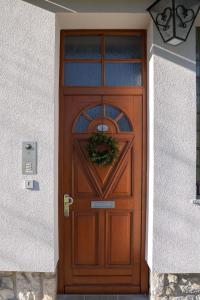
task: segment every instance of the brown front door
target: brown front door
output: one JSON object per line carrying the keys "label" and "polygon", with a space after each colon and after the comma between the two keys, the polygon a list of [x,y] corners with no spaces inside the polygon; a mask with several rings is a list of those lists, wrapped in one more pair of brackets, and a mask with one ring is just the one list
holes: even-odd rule
{"label": "brown front door", "polygon": [[[144,157],[144,103],[145,99],[144,87],[119,88],[105,87],[61,87],[60,129],[60,238],[59,291],[69,293],[138,293],[145,290],[142,280],[146,280],[143,264],[144,260],[143,238],[144,234],[144,217],[142,193],[143,189]],[[111,165],[104,167],[96,165],[90,161],[86,148],[88,139],[93,133],[101,131],[103,127],[107,136],[112,136],[118,141],[119,153],[118,157]],[[69,217],[64,217],[63,208],[63,197],[66,192],[74,199],[74,203],[70,207]],[[68,64],[72,63],[70,58]]]}

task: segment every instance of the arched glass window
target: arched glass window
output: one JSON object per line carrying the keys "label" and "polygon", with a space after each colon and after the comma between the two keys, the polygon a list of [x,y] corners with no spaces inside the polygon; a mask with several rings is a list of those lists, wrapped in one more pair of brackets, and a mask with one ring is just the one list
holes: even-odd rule
{"label": "arched glass window", "polygon": [[[74,132],[81,133],[87,132],[87,130],[91,122],[95,120],[103,118],[112,120],[117,126],[119,131],[122,132],[129,132],[133,131],[133,128],[131,123],[129,119],[125,113],[120,109],[112,105],[108,104],[101,104],[103,105],[98,105],[88,108],[87,108],[83,111],[81,113],[78,117],[75,123],[74,130]],[[102,126],[97,126],[97,130],[100,131],[106,131],[106,130],[102,123]]]}

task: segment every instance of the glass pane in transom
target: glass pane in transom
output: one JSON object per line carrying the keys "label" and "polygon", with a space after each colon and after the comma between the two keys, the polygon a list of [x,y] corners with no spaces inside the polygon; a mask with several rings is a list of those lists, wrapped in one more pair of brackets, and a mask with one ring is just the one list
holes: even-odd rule
{"label": "glass pane in transom", "polygon": [[68,59],[97,59],[101,57],[101,48],[100,44],[101,38],[98,36],[66,36],[65,39],[64,53],[64,57]]}
{"label": "glass pane in transom", "polygon": [[99,63],[85,62],[65,62],[64,69],[64,82],[65,86],[100,86],[101,84],[101,64]]}
{"label": "glass pane in transom", "polygon": [[142,36],[138,35],[139,36],[106,36],[105,39],[105,58],[108,59],[139,59],[143,57],[142,42]]}
{"label": "glass pane in transom", "polygon": [[105,67],[106,73],[106,78],[105,85],[110,86],[141,86],[142,84],[142,64],[140,63],[112,63],[108,62],[110,63],[106,63],[106,69]]}

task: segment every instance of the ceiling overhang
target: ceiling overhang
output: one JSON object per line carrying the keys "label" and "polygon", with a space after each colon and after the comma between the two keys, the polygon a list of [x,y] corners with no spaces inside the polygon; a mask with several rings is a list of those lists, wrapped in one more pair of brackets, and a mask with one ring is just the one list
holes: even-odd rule
{"label": "ceiling overhang", "polygon": [[49,11],[54,13],[65,12],[76,12],[76,11],[67,7],[66,1],[62,0],[24,0],[22,1],[27,2],[33,5]]}
{"label": "ceiling overhang", "polygon": [[66,12],[70,13],[79,12],[105,12],[116,13],[114,12],[123,13],[144,13],[149,5],[152,4],[152,0],[83,0],[28,0],[22,0],[24,1],[44,9],[55,13]]}

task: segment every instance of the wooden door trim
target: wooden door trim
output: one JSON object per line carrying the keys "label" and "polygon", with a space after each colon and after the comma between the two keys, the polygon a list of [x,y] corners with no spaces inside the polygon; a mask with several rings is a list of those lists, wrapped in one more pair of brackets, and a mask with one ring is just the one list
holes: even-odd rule
{"label": "wooden door trim", "polygon": [[147,138],[148,138],[147,134],[148,130],[147,119],[147,36],[145,32],[144,56],[144,61],[143,68],[144,68],[143,72],[144,76],[143,78],[144,82],[143,97],[143,134],[142,132],[143,137],[142,144],[143,142],[142,149],[143,153],[142,154],[142,192],[141,198],[142,200],[142,214],[141,218],[142,224],[142,229],[141,246],[142,244],[141,253],[141,293],[143,293],[147,294],[149,291],[149,269],[147,263],[145,259],[145,255],[146,233],[146,226],[147,204]]}
{"label": "wooden door trim", "polygon": [[[130,95],[134,92],[135,95],[143,95],[143,101],[142,105],[143,115],[143,125],[142,156],[142,188],[141,193],[142,205],[141,220],[142,224],[141,249],[141,282],[140,293],[148,293],[149,287],[149,270],[145,258],[145,247],[146,225],[146,205],[147,183],[147,106],[147,73],[146,32],[145,30],[62,30],[60,34],[60,51],[59,98],[59,172],[59,179],[58,202],[58,210],[59,242],[59,251],[58,274],[58,293],[65,293],[64,280],[64,267],[63,269],[64,253],[63,230],[64,226],[63,205],[63,196],[64,190],[62,178],[63,180],[63,168],[62,159],[64,154],[63,152],[64,116],[64,95],[82,95],[86,94],[99,95]],[[100,35],[104,33],[109,34],[116,34],[124,35],[132,33],[137,34],[144,34],[144,52],[143,75],[143,87],[135,87],[131,88],[117,87],[111,89],[107,87],[95,88],[87,88],[83,87],[77,88],[71,88],[63,87],[63,81],[64,69],[63,64],[64,50],[64,35],[73,33],[75,35],[93,35],[98,34]],[[132,293],[135,291],[128,286],[124,288],[123,293]],[[84,292],[85,287],[79,287],[75,292]],[[100,290],[94,288],[93,287],[93,292],[100,293]]]}
{"label": "wooden door trim", "polygon": [[64,117],[63,110],[64,112],[63,89],[62,81],[63,75],[63,68],[62,64],[63,64],[62,58],[64,55],[63,46],[63,42],[62,31],[60,34],[60,58],[59,81],[59,148],[58,153],[59,151],[58,160],[58,214],[58,233],[59,253],[59,257],[57,269],[58,274],[57,285],[57,290],[58,294],[63,294],[64,292],[64,268],[62,268],[62,263],[64,260],[64,243],[62,238],[63,234],[63,229],[64,225],[63,214],[64,209],[63,202],[63,193],[62,195],[63,187],[63,166],[62,162],[63,152],[63,141],[64,125],[63,127],[64,121]]}
{"label": "wooden door trim", "polygon": [[77,88],[71,87],[63,87],[63,94],[66,95],[78,95],[76,94],[83,95],[131,95],[134,93],[135,96],[143,94],[144,90],[144,87],[112,87],[112,89],[108,87],[75,87]]}

